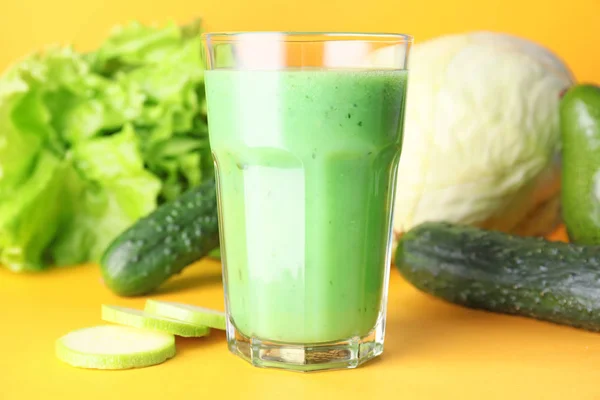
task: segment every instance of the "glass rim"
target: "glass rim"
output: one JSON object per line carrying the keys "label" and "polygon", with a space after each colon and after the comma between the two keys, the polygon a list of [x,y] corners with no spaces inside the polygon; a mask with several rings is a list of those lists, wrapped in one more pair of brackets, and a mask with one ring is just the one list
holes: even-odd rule
{"label": "glass rim", "polygon": [[[229,41],[241,36],[264,36],[266,37],[278,35],[283,35],[282,41],[314,42],[333,41],[345,41],[358,40],[386,42],[412,43],[414,39],[411,35],[399,33],[373,32],[342,32],[332,31],[328,32],[308,31],[224,31],[220,32],[210,32],[202,33],[201,38],[206,41]],[[302,37],[306,37],[306,39],[299,39]]]}

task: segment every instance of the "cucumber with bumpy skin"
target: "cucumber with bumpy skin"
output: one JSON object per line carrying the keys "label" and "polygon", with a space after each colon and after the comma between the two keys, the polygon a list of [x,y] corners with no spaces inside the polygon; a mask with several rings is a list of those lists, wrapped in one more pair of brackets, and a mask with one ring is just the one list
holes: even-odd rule
{"label": "cucumber with bumpy skin", "polygon": [[118,295],[128,296],[146,294],[156,288],[169,278],[190,264],[205,256],[219,245],[217,203],[214,178],[181,195],[177,200],[163,205],[146,217],[140,220],[114,240],[105,252],[100,262],[102,274],[105,284]]}
{"label": "cucumber with bumpy skin", "polygon": [[418,289],[453,303],[473,308],[528,317],[600,332],[600,248],[549,241],[539,238],[524,238],[472,227],[433,222],[421,224],[403,235],[399,242],[395,259],[396,265],[402,275]]}
{"label": "cucumber with bumpy skin", "polygon": [[186,322],[173,319],[150,314],[139,310],[116,306],[102,305],[102,319],[106,321],[134,327],[164,332],[183,337],[202,337],[208,335],[210,331],[209,327],[190,324]]}
{"label": "cucumber with bumpy skin", "polygon": [[161,332],[155,332],[122,326],[107,325],[81,329],[71,332],[56,341],[56,355],[62,361],[76,367],[98,369],[123,369],[144,367],[161,363],[175,355],[175,343],[173,335]]}

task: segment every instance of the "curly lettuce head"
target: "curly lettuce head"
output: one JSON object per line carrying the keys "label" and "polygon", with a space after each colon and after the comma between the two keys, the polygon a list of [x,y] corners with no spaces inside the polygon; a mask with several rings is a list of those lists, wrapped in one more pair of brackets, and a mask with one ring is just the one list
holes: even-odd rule
{"label": "curly lettuce head", "polygon": [[84,55],[67,48],[53,48],[30,56],[15,64],[0,77],[0,264],[17,271],[42,269],[51,264],[65,265],[97,260],[109,242],[141,217],[152,211],[158,203],[172,199],[212,174],[212,162],[207,136],[202,64],[200,49],[199,26],[195,24],[181,28],[173,24],[160,28],[133,23],[116,29],[97,51]]}

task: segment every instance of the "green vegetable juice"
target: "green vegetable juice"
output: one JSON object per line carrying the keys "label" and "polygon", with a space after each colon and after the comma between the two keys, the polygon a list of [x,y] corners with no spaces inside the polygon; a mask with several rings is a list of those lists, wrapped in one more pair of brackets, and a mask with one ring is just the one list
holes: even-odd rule
{"label": "green vegetable juice", "polygon": [[316,69],[267,71],[213,70],[205,73],[210,125],[210,141],[216,164],[220,199],[221,234],[229,312],[236,329],[247,336],[289,343],[321,343],[367,335],[376,325],[384,310],[395,176],[400,153],[402,120],[406,89],[406,70],[323,70]]}

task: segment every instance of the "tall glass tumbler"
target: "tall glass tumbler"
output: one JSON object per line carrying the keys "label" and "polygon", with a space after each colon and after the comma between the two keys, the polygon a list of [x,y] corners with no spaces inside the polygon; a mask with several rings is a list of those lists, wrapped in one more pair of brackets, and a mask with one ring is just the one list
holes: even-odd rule
{"label": "tall glass tumbler", "polygon": [[410,36],[397,34],[248,32],[204,34],[203,41],[207,70],[205,75],[210,141],[216,168],[229,349],[254,365],[302,371],[355,367],[382,353],[383,349],[391,246],[391,226],[397,167],[400,155],[407,80],[407,58],[412,41]]}

